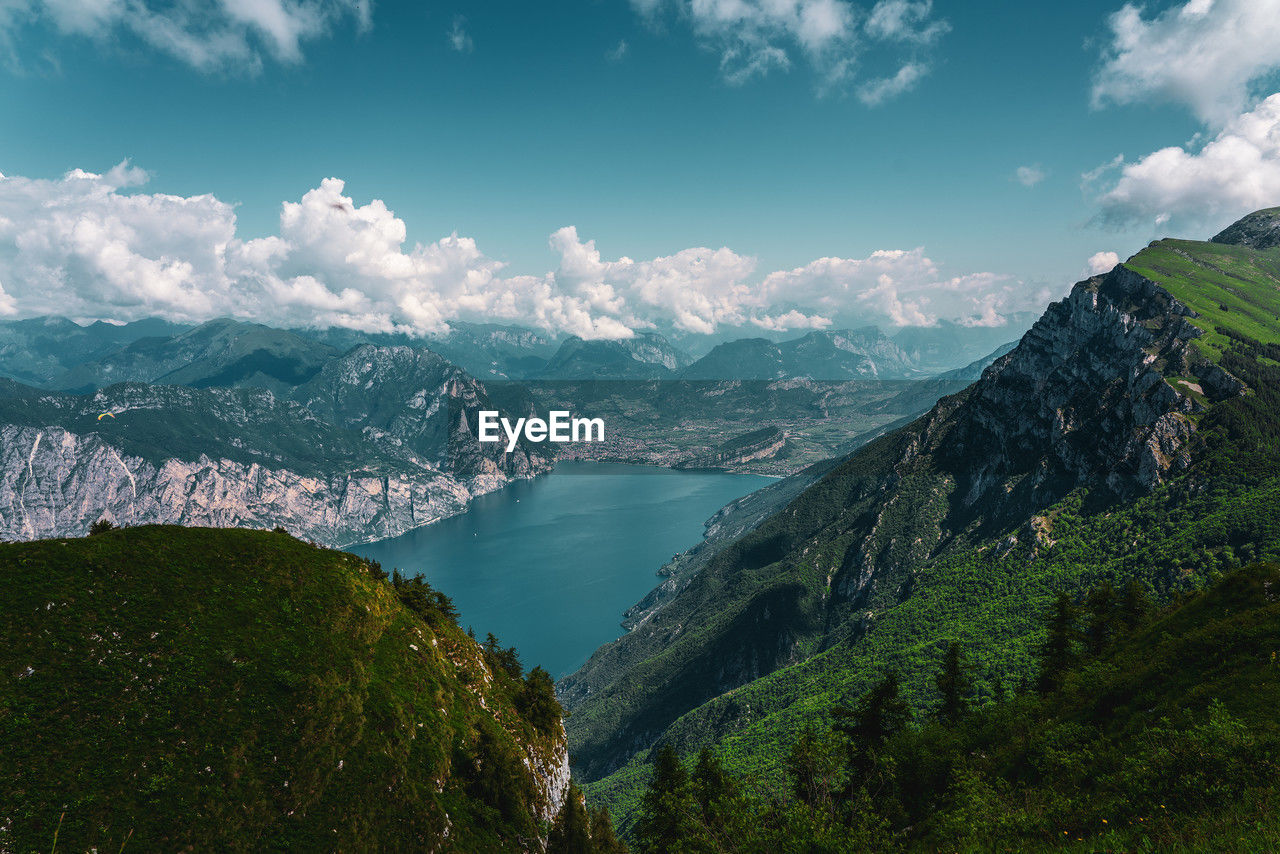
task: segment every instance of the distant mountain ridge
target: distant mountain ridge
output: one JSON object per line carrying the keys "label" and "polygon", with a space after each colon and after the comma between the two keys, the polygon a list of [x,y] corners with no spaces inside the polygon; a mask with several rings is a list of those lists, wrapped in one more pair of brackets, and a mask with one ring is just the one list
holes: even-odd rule
{"label": "distant mountain ridge", "polygon": [[776,343],[763,338],[741,339],[719,345],[681,372],[681,378],[703,380],[727,379],[750,380],[770,380],[792,378],[808,378],[820,380],[879,379],[904,379],[924,376],[906,352],[874,326],[855,330],[815,331],[796,339]]}
{"label": "distant mountain ridge", "polygon": [[587,340],[574,336],[565,340],[546,365],[533,375],[532,379],[555,380],[609,379],[646,380],[673,378],[692,361],[688,355],[676,349],[663,337],[655,333],[644,333],[631,338],[612,340]]}

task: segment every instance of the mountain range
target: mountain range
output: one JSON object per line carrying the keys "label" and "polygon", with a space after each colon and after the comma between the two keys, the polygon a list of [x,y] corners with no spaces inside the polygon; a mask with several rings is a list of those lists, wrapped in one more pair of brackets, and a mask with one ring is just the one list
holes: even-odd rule
{"label": "mountain range", "polygon": [[64,318],[48,317],[0,323],[0,376],[48,390],[84,393],[118,382],[131,381],[209,387],[258,387],[280,392],[306,381],[326,362],[359,345],[426,347],[480,380],[745,380],[808,379],[838,381],[853,379],[917,379],[960,368],[1014,339],[1030,324],[1018,317],[999,327],[963,327],[942,323],[935,327],[903,329],[891,337],[875,328],[815,331],[793,339],[742,338],[716,344],[697,359],[654,331],[619,340],[584,340],[575,336],[559,339],[521,327],[454,322],[447,333],[424,338],[398,333],[368,333],[342,328],[285,330],[221,317],[193,327],[152,319],[116,326],[100,321],[84,327]]}
{"label": "mountain range", "polygon": [[1051,305],[1015,347],[984,368],[975,383],[938,401],[924,416],[754,500],[761,512],[729,512],[730,529],[676,560],[664,585],[629,614],[630,633],[600,649],[582,669],[560,681],[575,769],[595,802],[607,804],[627,827],[636,818],[641,788],[662,744],[688,756],[708,746],[732,768],[768,787],[782,784],[782,758],[798,732],[832,726],[832,709],[850,704],[892,668],[911,707],[928,709],[938,698],[932,677],[950,642],[959,642],[972,663],[976,702],[990,702],[998,687],[1033,678],[1043,629],[1038,617],[1060,591],[1077,598],[1100,584],[1136,581],[1160,599],[1194,589],[1249,560],[1280,555],[1280,422],[1272,415],[1280,393],[1280,249],[1275,247],[1280,210],[1260,212],[1207,241],[1159,240],[1109,273],[1077,283],[1068,297]]}

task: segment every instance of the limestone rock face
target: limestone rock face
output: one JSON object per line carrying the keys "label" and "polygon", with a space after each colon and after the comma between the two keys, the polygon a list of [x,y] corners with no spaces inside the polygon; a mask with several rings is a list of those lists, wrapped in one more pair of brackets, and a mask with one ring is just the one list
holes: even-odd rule
{"label": "limestone rock face", "polygon": [[290,392],[291,401],[260,389],[200,389],[132,383],[109,387],[90,395],[58,395],[8,383],[0,388],[0,539],[30,539],[83,534],[93,522],[105,518],[117,524],[173,523],[191,526],[272,528],[280,525],[298,537],[336,548],[394,536],[464,510],[472,497],[551,469],[550,454],[538,446],[521,445],[509,453],[498,443],[479,444],[474,435],[478,409],[495,408],[481,383],[431,352],[419,348],[367,346],[328,363],[316,377]]}
{"label": "limestone rock face", "polygon": [[159,465],[117,450],[98,436],[81,436],[56,427],[47,430],[6,425],[0,428],[0,539],[30,539],[82,535],[93,522],[105,518],[119,525],[166,523],[205,527],[285,528],[298,537],[336,548],[397,535],[462,511],[472,497],[506,483],[506,477],[481,478],[469,483],[423,467],[415,472],[378,476],[351,473],[316,476],[224,459],[168,460]]}
{"label": "limestone rock face", "polygon": [[1211,399],[1239,393],[1241,384],[1217,367],[1198,362],[1189,344],[1202,333],[1186,319],[1195,314],[1161,287],[1121,265],[1110,274],[1078,283],[1067,298],[1050,306],[1015,349],[990,366],[946,426],[946,440],[934,451],[951,462],[960,480],[966,505],[1006,501],[993,493],[997,488],[1025,507],[1051,501],[1075,486],[1104,487],[1121,498],[1144,492],[1188,464],[1187,440],[1195,429],[1189,417],[1200,405],[1165,379],[1196,372],[1209,378]]}

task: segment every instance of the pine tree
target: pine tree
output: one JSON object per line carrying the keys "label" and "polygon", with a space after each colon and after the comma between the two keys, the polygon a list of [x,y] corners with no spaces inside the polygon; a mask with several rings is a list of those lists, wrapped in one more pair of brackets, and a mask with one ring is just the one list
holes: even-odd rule
{"label": "pine tree", "polygon": [[[891,670],[861,698],[853,709],[838,707],[832,710],[838,720],[834,728],[848,738],[851,785],[856,787],[861,779],[873,770],[878,752],[884,743],[907,726],[911,718],[909,705],[900,696],[900,682],[896,671]],[[850,795],[850,789],[843,794]]]}
{"label": "pine tree", "polygon": [[1076,662],[1078,654],[1077,649],[1081,634],[1076,626],[1077,609],[1065,593],[1059,593],[1050,611],[1048,621],[1048,635],[1041,647],[1041,669],[1037,686],[1042,693],[1051,693],[1059,689],[1066,671]]}
{"label": "pine tree", "polygon": [[595,854],[630,854],[629,850],[625,843],[617,837],[615,831],[611,816],[607,808],[603,807],[590,813],[590,833],[592,849]]}
{"label": "pine tree", "polygon": [[555,820],[548,838],[547,854],[592,854],[595,850],[590,837],[588,816],[584,804],[582,793],[572,781],[564,806]]}
{"label": "pine tree", "polygon": [[718,837],[725,827],[731,823],[738,796],[736,781],[725,769],[720,760],[707,747],[701,751],[691,778],[693,793],[702,815],[702,821],[713,837]]}
{"label": "pine tree", "polygon": [[635,826],[637,849],[641,854],[669,854],[673,852],[687,850],[689,841],[699,835],[699,826],[695,819],[698,808],[692,795],[688,773],[674,749],[664,744],[657,752],[652,775],[642,801],[642,814]]}
{"label": "pine tree", "polygon": [[556,732],[561,719],[562,711],[555,694],[554,682],[547,671],[541,667],[535,667],[530,672],[517,698],[517,706],[526,720],[537,730],[544,733]]}
{"label": "pine tree", "polygon": [[1091,656],[1099,656],[1114,638],[1116,631],[1117,609],[1117,596],[1113,587],[1107,582],[1091,592],[1086,602],[1087,622],[1085,633],[1086,648]]}
{"label": "pine tree", "polygon": [[836,769],[833,754],[828,745],[822,743],[812,729],[806,729],[793,744],[785,761],[785,767],[791,783],[792,793],[799,802],[818,812],[830,815],[833,807],[836,776]]}
{"label": "pine tree", "polygon": [[942,697],[941,705],[937,711],[938,720],[948,724],[956,724],[969,709],[969,696],[972,686],[968,673],[969,667],[963,656],[959,643],[954,641],[949,644],[944,660],[942,671],[935,676],[935,683]]}
{"label": "pine tree", "polygon": [[1119,615],[1119,621],[1126,631],[1134,631],[1146,622],[1151,612],[1151,602],[1143,585],[1135,577],[1127,583],[1121,595],[1118,609]]}

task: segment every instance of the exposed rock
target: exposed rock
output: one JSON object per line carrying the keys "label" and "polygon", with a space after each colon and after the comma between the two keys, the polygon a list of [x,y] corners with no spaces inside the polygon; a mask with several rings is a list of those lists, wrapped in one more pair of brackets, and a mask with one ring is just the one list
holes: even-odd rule
{"label": "exposed rock", "polygon": [[1251,247],[1255,249],[1267,249],[1280,245],[1280,208],[1271,208],[1254,212],[1237,221],[1212,238],[1211,242]]}

